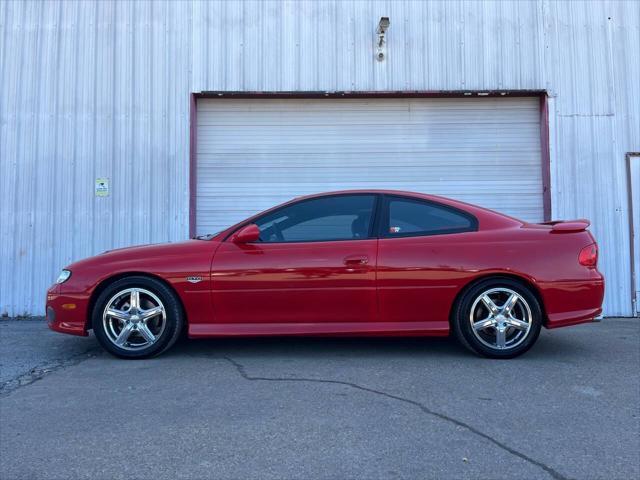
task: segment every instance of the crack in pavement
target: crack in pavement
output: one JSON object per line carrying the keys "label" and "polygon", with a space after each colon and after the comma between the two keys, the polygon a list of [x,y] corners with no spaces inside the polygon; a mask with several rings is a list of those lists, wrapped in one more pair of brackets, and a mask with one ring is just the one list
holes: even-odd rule
{"label": "crack in pavement", "polygon": [[[221,359],[232,365],[242,378],[249,381],[286,382],[302,382],[341,385],[365,392],[374,394],[417,407],[424,413],[464,429],[488,441],[504,451],[531,464],[540,468],[556,480],[570,480],[566,476],[549,466],[528,456],[521,452],[512,448],[489,435],[466,423],[444,414],[433,410],[418,401],[360,385],[352,382],[337,380],[300,377],[267,377],[253,376],[247,373],[245,366],[230,357],[224,356],[222,357],[212,357]],[[53,373],[79,364],[96,356],[101,349],[94,347],[67,358],[41,364],[33,368],[28,372],[6,381],[0,385],[0,398],[7,396],[18,389],[29,385]]]}
{"label": "crack in pavement", "polygon": [[336,380],[298,377],[287,378],[285,377],[266,377],[252,376],[248,374],[244,365],[229,357],[219,357],[234,367],[242,378],[249,381],[286,382],[305,382],[344,385],[362,391],[374,394],[415,406],[425,413],[462,428],[490,442],[506,452],[542,469],[553,478],[557,480],[568,480],[568,478],[553,468],[541,462],[536,460],[521,452],[512,448],[489,435],[466,423],[444,414],[432,410],[420,402],[363,386],[351,382]]}
{"label": "crack in pavement", "polygon": [[94,358],[100,350],[98,347],[93,347],[66,358],[43,363],[34,367],[27,372],[4,382],[0,386],[0,398],[7,396],[18,389],[29,385],[53,373],[78,364],[90,358]]}

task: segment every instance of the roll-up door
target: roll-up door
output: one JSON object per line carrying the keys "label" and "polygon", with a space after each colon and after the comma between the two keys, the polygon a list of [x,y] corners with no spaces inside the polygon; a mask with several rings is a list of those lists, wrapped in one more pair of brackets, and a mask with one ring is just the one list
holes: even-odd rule
{"label": "roll-up door", "polygon": [[300,195],[334,190],[375,188],[408,190],[442,195],[487,207],[529,221],[543,221],[542,175],[540,147],[539,99],[524,98],[356,99],[202,99],[197,101],[196,234],[216,232],[257,212]]}

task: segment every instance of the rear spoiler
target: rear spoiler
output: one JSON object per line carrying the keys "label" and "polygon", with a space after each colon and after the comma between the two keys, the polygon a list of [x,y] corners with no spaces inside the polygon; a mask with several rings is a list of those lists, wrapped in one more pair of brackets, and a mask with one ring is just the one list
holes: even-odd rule
{"label": "rear spoiler", "polygon": [[577,220],[561,221],[553,221],[540,223],[540,225],[544,225],[551,226],[552,232],[556,232],[560,233],[565,232],[577,232],[586,230],[590,225],[590,221],[586,219],[575,219]]}

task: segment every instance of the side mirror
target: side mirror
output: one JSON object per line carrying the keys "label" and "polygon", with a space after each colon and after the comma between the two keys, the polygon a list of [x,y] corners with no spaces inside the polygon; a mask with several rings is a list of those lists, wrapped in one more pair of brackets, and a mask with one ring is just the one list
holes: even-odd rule
{"label": "side mirror", "polygon": [[233,242],[237,244],[242,244],[254,242],[258,241],[260,236],[260,231],[258,226],[254,224],[250,224],[243,227],[233,235]]}

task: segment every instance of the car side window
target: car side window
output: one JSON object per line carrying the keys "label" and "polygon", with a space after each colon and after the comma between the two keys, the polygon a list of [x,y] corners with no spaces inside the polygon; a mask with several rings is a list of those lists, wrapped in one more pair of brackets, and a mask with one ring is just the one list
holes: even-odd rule
{"label": "car side window", "polygon": [[395,197],[388,197],[386,204],[386,225],[383,225],[383,237],[393,237],[431,235],[463,232],[476,230],[477,222],[473,216],[467,213],[451,207],[421,200]]}
{"label": "car side window", "polygon": [[375,201],[374,195],[358,195],[340,195],[303,200],[261,217],[255,221],[261,232],[259,241],[267,243],[288,242],[300,242],[365,239],[369,236]]}

